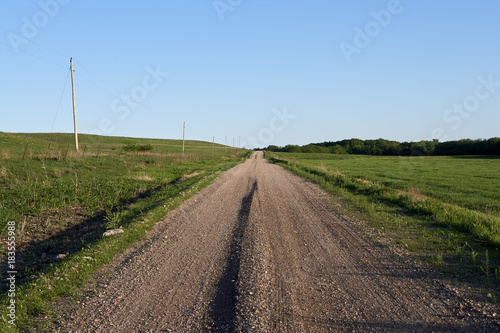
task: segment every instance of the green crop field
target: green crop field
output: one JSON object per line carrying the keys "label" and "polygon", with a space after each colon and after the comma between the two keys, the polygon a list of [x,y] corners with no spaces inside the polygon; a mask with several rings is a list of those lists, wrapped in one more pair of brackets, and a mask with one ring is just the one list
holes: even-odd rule
{"label": "green crop field", "polygon": [[319,185],[336,197],[342,203],[334,205],[343,214],[350,214],[367,221],[368,225],[388,236],[412,255],[436,266],[463,282],[476,285],[479,290],[488,290],[488,295],[495,303],[500,295],[498,288],[500,284],[500,183],[500,158],[496,156],[416,157],[393,157],[302,153],[266,152],[266,158]]}
{"label": "green crop field", "polygon": [[445,157],[397,157],[354,155],[312,154],[276,153],[277,155],[288,160],[296,161],[305,166],[318,168],[331,173],[342,173],[354,178],[363,179],[379,183],[389,188],[406,191],[411,190],[436,199],[463,207],[500,216],[500,156],[467,156]]}
{"label": "green crop field", "polygon": [[[74,295],[80,286],[84,284],[93,272],[112,260],[113,256],[134,244],[172,209],[206,185],[220,173],[241,162],[250,153],[246,150],[221,146],[206,142],[186,141],[184,154],[182,154],[182,141],[79,135],[79,153],[74,150],[74,137],[70,134],[16,134],[0,132],[0,256],[2,264],[6,266],[12,252],[8,248],[9,225],[15,223],[15,238],[16,299],[19,304],[16,311],[18,328],[30,330],[37,326],[37,318],[52,309],[51,303],[64,296]],[[1,283],[0,290],[2,309],[7,309],[6,283]],[[125,232],[112,237],[103,237],[104,230],[122,228]],[[7,316],[2,311],[0,331],[6,322]],[[91,257],[92,261],[81,259]]]}

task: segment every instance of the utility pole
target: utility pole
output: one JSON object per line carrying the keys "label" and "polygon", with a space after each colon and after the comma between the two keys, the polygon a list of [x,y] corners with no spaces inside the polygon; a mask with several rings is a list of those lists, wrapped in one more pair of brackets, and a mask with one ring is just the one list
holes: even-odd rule
{"label": "utility pole", "polygon": [[235,145],[235,139],[233,136],[233,144],[232,146],[234,149]]}
{"label": "utility pole", "polygon": [[76,109],[75,98],[75,92],[74,79],[73,62],[71,57],[70,60],[70,66],[72,82],[72,90],[73,110],[74,125],[75,139],[75,149],[77,153],[79,150],[78,140],[77,127]]}
{"label": "utility pole", "polygon": [[184,157],[185,141],[185,123],[184,121],[183,128],[183,135],[182,150],[182,154]]}
{"label": "utility pole", "polygon": [[239,143],[238,148],[241,148],[241,136],[239,136]]}

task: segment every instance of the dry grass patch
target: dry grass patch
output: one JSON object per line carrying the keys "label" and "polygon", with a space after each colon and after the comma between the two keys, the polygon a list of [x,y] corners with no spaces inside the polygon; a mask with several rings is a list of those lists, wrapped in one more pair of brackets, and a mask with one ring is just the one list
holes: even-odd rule
{"label": "dry grass patch", "polygon": [[407,194],[411,197],[418,200],[425,200],[426,198],[426,196],[419,191],[421,190],[414,188],[409,188]]}
{"label": "dry grass patch", "polygon": [[372,185],[374,184],[371,180],[364,178],[360,178],[356,179],[356,181],[364,184]]}
{"label": "dry grass patch", "polygon": [[9,150],[4,150],[2,153],[2,159],[9,159],[10,157],[10,155]]}
{"label": "dry grass patch", "polygon": [[185,180],[196,176],[202,173],[201,171],[195,171],[191,173],[183,176],[182,179]]}
{"label": "dry grass patch", "polygon": [[316,167],[320,170],[325,172],[329,172],[328,171],[327,167],[323,164],[320,164]]}
{"label": "dry grass patch", "polygon": [[154,179],[153,178],[147,175],[141,175],[133,177],[132,176],[133,179],[140,180],[150,181]]}
{"label": "dry grass patch", "polygon": [[70,173],[66,170],[56,170],[55,169],[54,174],[56,177],[60,177],[64,175]]}

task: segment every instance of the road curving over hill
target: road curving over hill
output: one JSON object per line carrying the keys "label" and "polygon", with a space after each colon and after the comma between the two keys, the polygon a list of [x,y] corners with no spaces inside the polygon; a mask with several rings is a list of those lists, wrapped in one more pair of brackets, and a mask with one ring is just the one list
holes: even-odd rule
{"label": "road curving over hill", "polygon": [[397,262],[388,250],[370,242],[332,209],[330,196],[314,185],[263,159],[263,152],[255,152],[249,160],[224,173],[213,183],[172,212],[136,247],[121,255],[101,273],[93,296],[80,304],[67,323],[59,328],[61,332],[345,332],[457,332],[491,331],[494,326],[474,321],[462,320],[455,315],[457,305],[440,286],[428,282],[423,275]]}

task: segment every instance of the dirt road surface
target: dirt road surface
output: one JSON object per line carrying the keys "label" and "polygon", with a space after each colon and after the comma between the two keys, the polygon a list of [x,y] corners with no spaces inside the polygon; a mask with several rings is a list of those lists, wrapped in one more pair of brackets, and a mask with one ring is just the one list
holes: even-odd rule
{"label": "dirt road surface", "polygon": [[59,329],[64,332],[310,332],[490,332],[494,326],[460,319],[455,315],[456,301],[449,298],[441,287],[427,281],[423,275],[396,261],[389,251],[370,242],[332,209],[330,197],[316,186],[263,159],[262,152],[255,152],[252,158],[221,175],[216,181],[169,214],[164,222],[159,223],[146,240],[117,258],[105,271],[94,296],[80,305],[65,327]]}

